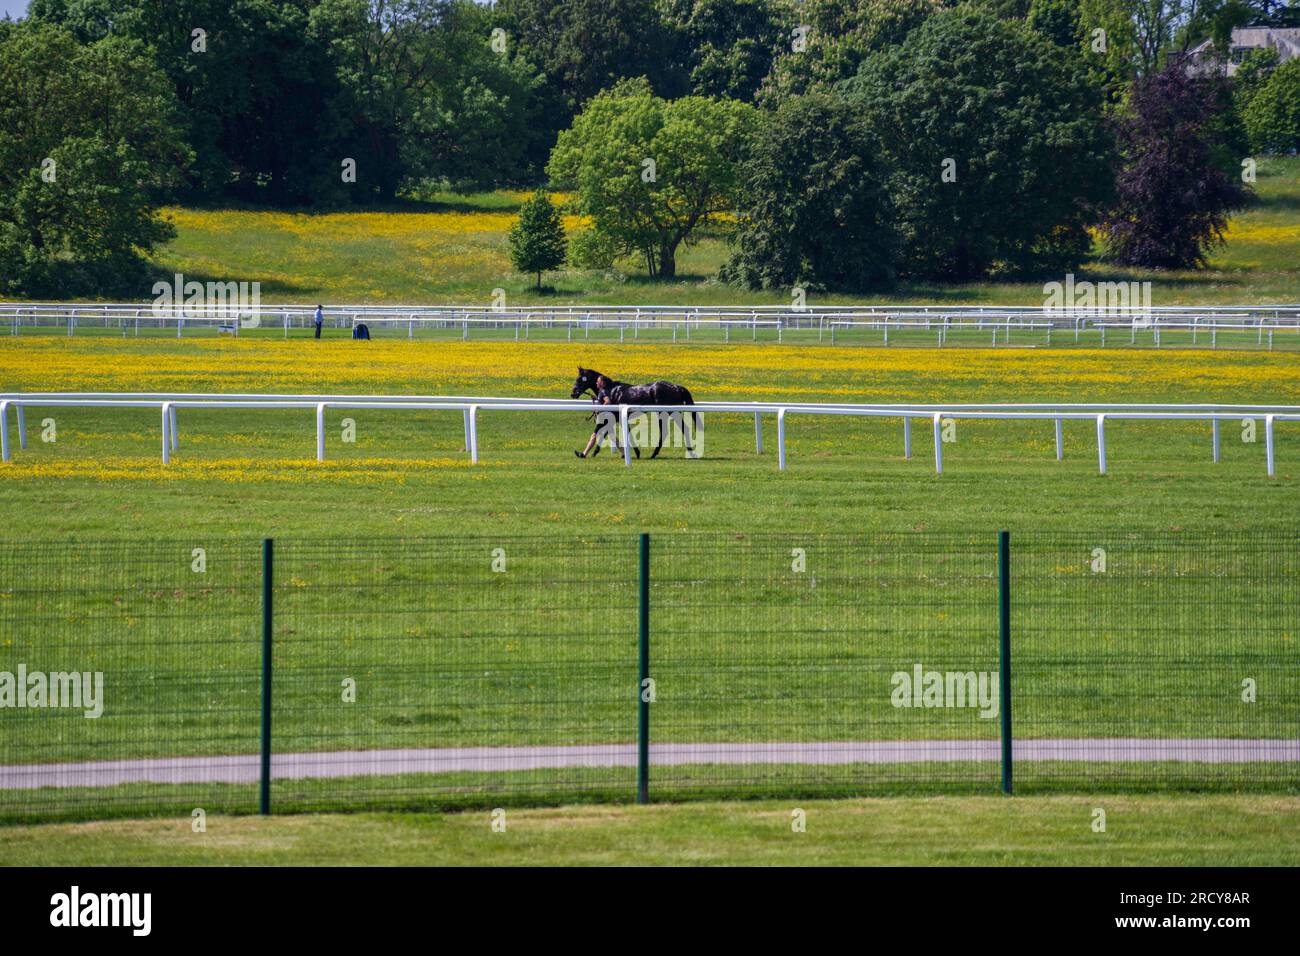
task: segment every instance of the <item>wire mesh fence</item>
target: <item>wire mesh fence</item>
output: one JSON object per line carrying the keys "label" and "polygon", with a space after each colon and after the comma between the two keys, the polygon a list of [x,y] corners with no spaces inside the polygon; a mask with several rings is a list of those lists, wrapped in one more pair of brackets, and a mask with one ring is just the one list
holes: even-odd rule
{"label": "wire mesh fence", "polygon": [[635,783],[635,762],[624,752],[636,739],[637,581],[634,539],[448,538],[413,541],[277,541],[273,724],[281,777],[273,781],[276,808],[455,805],[496,800],[500,794],[625,799]]}
{"label": "wire mesh fence", "polygon": [[1094,788],[1135,784],[1143,787],[1296,786],[1300,781],[1300,556],[1300,536],[1294,533],[1231,533],[1094,535],[1016,534],[1013,547],[1014,722],[1017,785]]}
{"label": "wire mesh fence", "polygon": [[[651,709],[651,770],[653,794],[854,793],[899,783],[923,789],[996,788],[998,735],[996,673],[998,669],[997,556],[987,536],[934,534],[802,535],[654,537],[651,563],[652,666],[657,699]],[[961,706],[933,706],[923,695],[926,674],[961,674]]]}
{"label": "wire mesh fence", "polygon": [[150,812],[187,814],[196,807],[220,813],[257,810],[259,699],[260,541],[193,542],[116,542],[26,543],[0,546],[0,819],[102,817]]}
{"label": "wire mesh fence", "polygon": [[1300,533],[1017,534],[1010,537],[1009,656],[1003,657],[998,535],[990,533],[654,535],[643,575],[637,535],[276,541],[267,603],[261,541],[0,543],[0,821],[204,812],[258,812],[263,789],[272,810],[480,807],[581,800],[632,801],[645,778],[650,799],[994,791],[1013,776],[1016,791],[1138,789],[1294,790],[1300,783]]}

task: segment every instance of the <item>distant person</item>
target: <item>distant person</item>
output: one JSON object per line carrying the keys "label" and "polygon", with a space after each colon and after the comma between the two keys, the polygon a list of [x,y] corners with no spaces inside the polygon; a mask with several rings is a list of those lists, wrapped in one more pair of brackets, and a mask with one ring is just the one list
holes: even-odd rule
{"label": "distant person", "polygon": [[323,319],[323,309],[322,305],[318,304],[315,311],[314,318],[315,338],[320,340],[322,331]]}

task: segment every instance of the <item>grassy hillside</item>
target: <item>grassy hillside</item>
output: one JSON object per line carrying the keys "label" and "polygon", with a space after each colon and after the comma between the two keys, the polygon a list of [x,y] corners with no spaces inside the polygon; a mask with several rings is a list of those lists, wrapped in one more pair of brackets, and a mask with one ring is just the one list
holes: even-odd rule
{"label": "grassy hillside", "polygon": [[[261,282],[266,301],[354,303],[435,303],[488,304],[495,288],[505,288],[509,302],[681,304],[788,303],[788,293],[751,293],[718,283],[711,278],[729,253],[722,235],[715,231],[680,253],[678,279],[666,283],[648,280],[640,263],[623,261],[612,274],[570,271],[547,276],[556,293],[540,297],[530,288],[533,279],[512,272],[504,238],[525,193],[502,192],[472,195],[443,194],[381,212],[309,213],[171,208],[165,211],[178,228],[178,238],[158,252],[156,263],[161,269],[195,278]],[[1210,269],[1199,272],[1154,273],[1114,269],[1096,262],[1079,271],[1080,279],[1153,281],[1153,305],[1300,302],[1300,158],[1273,158],[1260,162],[1257,189],[1261,203],[1233,219],[1227,245],[1212,256]],[[890,301],[1042,304],[1042,281],[1024,283],[908,286],[882,297],[814,296],[814,300],[828,303]]]}

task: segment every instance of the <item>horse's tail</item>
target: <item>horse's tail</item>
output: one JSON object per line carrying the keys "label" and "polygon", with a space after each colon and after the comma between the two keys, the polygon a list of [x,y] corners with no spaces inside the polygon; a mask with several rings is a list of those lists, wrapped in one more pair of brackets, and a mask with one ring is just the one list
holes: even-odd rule
{"label": "horse's tail", "polygon": [[[680,404],[689,405],[694,405],[695,401],[689,390],[685,386],[680,386],[682,400]],[[693,418],[695,432],[698,434],[702,427],[702,421],[699,412],[691,412],[690,414]]]}

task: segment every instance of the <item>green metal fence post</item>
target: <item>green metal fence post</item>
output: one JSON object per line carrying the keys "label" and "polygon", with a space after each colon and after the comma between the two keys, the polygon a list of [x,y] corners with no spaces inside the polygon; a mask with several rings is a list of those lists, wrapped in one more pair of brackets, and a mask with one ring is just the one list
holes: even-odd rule
{"label": "green metal fence post", "polygon": [[270,815],[271,752],[272,640],[273,552],[273,539],[267,538],[263,542],[262,635],[261,732],[260,798],[259,803],[261,815]]}
{"label": "green metal fence post", "polygon": [[640,584],[638,641],[639,655],[638,704],[638,747],[637,802],[641,804],[648,803],[649,749],[649,701],[647,697],[647,683],[649,679],[649,615],[650,539],[648,533],[641,533],[639,544],[639,578]]}
{"label": "green metal fence post", "polygon": [[1013,769],[1011,691],[1010,556],[1009,532],[1003,530],[999,536],[1000,643],[999,662],[999,703],[1001,722],[1001,747],[1002,791],[1008,794],[1012,792]]}

